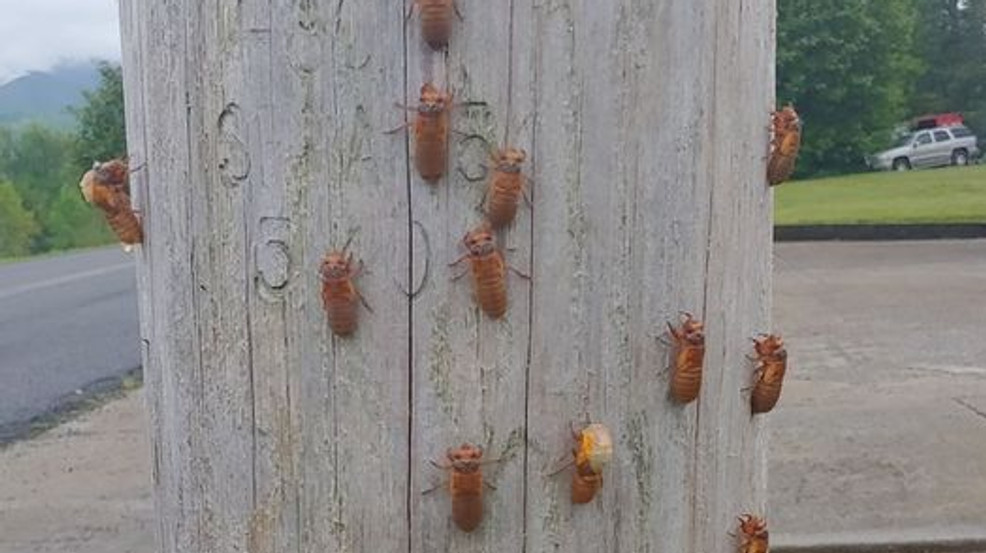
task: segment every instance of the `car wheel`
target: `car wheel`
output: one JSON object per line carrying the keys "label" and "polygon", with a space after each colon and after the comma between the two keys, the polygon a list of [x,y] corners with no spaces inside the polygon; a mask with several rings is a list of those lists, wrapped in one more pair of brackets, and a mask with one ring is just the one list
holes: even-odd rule
{"label": "car wheel", "polygon": [[892,166],[893,170],[898,171],[906,171],[911,169],[911,164],[907,158],[899,158],[894,160]]}
{"label": "car wheel", "polygon": [[965,150],[956,150],[952,155],[952,165],[961,166],[969,165],[968,164],[969,161],[968,154]]}

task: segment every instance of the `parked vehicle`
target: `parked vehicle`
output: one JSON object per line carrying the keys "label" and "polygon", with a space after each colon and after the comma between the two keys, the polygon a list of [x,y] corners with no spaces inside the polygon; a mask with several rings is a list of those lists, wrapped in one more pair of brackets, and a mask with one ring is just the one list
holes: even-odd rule
{"label": "parked vehicle", "polygon": [[922,130],[904,135],[888,150],[866,157],[866,163],[871,168],[881,170],[908,170],[914,168],[933,167],[951,165],[966,165],[980,156],[976,136],[965,126],[949,126]]}

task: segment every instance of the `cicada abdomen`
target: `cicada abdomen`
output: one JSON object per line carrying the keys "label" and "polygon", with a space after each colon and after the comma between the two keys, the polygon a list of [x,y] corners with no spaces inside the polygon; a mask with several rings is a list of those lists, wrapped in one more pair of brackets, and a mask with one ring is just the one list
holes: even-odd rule
{"label": "cicada abdomen", "polygon": [[414,0],[409,16],[416,6],[420,12],[422,34],[426,43],[435,50],[441,50],[447,46],[452,34],[453,18],[457,13],[457,8],[454,0]]}
{"label": "cicada abdomen", "polygon": [[143,235],[141,223],[132,209],[122,209],[113,213],[105,213],[106,220],[109,225],[122,244],[129,245],[140,244],[143,240]]}

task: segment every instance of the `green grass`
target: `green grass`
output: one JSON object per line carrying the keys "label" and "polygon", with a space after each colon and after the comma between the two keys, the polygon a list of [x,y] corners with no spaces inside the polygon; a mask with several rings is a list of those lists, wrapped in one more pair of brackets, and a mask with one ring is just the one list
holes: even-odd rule
{"label": "green grass", "polygon": [[88,246],[83,246],[75,248],[57,249],[39,253],[29,254],[18,256],[0,256],[0,265],[24,262],[54,257],[67,254],[81,253],[89,251],[93,251],[108,248],[117,242],[110,241],[105,244]]}
{"label": "green grass", "polygon": [[811,224],[952,223],[986,223],[986,165],[970,167],[922,170],[903,173],[897,172],[867,173],[840,177],[790,182],[776,187],[775,202],[775,225]]}

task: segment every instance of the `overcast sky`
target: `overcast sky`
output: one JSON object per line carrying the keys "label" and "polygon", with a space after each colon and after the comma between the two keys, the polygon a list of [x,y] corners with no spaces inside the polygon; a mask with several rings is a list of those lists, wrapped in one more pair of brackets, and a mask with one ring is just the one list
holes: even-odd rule
{"label": "overcast sky", "polygon": [[120,57],[120,48],[117,0],[0,0],[0,84],[32,70],[44,71],[64,61],[85,61],[93,59],[107,59],[118,61]]}

